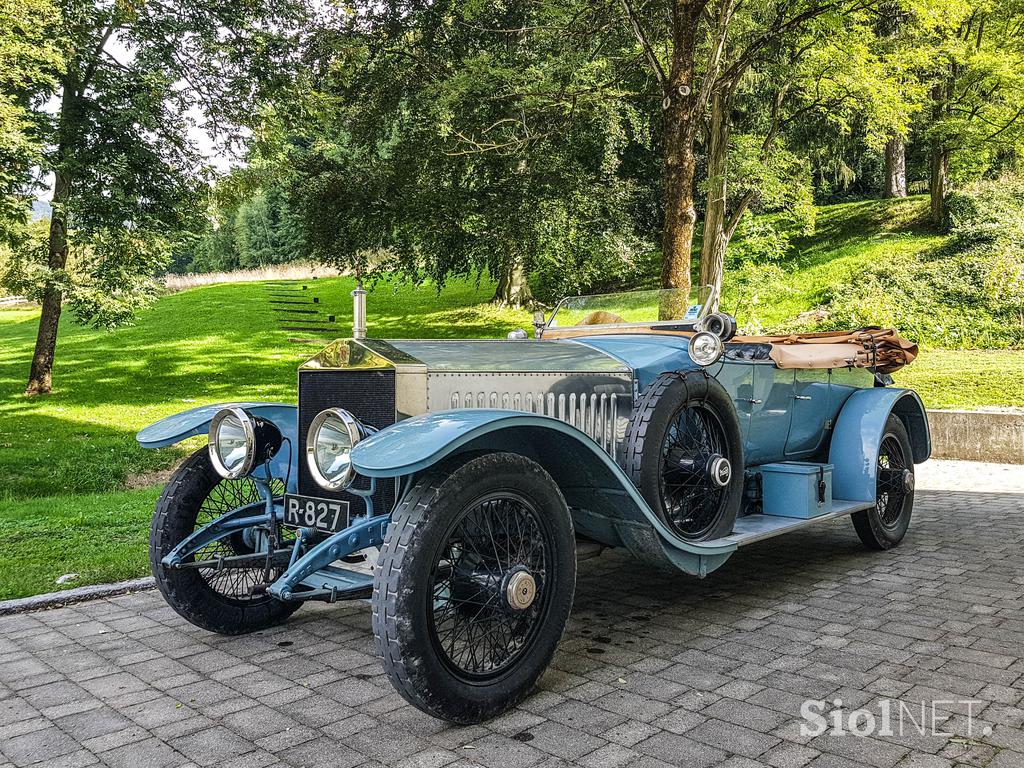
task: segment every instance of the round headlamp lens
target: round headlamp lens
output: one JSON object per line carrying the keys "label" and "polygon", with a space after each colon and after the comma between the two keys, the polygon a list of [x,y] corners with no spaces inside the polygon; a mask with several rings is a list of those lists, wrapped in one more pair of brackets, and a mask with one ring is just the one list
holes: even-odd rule
{"label": "round headlamp lens", "polygon": [[252,419],[240,408],[229,408],[218,413],[211,424],[209,439],[210,457],[216,471],[225,478],[237,478],[247,473],[251,468],[255,453],[255,432]]}
{"label": "round headlamp lens", "polygon": [[341,409],[329,409],[316,416],[311,424],[307,444],[307,453],[310,471],[314,478],[321,486],[331,490],[336,490],[349,484],[354,473],[351,463],[351,450],[361,437],[361,432],[357,421],[351,414]]}
{"label": "round headlamp lens", "polygon": [[696,363],[701,366],[711,365],[719,360],[724,351],[724,344],[718,336],[710,332],[702,331],[691,338],[688,349],[689,356]]}

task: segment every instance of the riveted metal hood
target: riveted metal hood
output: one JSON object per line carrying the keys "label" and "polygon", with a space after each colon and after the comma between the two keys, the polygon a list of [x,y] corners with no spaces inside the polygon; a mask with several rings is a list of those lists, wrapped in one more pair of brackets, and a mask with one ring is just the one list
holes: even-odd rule
{"label": "riveted metal hood", "polygon": [[571,341],[525,340],[521,341],[485,340],[415,340],[343,339],[332,343],[303,365],[301,369],[324,369],[394,367],[398,369],[422,367],[431,372],[567,373],[574,372],[613,373],[628,373],[631,369],[616,357],[603,351]]}
{"label": "riveted metal hood", "polygon": [[633,398],[633,373],[631,367],[615,355],[576,341],[512,340],[403,340],[345,339],[334,342],[300,367],[300,377],[327,371],[390,369],[395,371],[395,417],[399,420],[429,412],[468,408],[500,408],[551,416],[581,428],[610,451],[624,430]]}

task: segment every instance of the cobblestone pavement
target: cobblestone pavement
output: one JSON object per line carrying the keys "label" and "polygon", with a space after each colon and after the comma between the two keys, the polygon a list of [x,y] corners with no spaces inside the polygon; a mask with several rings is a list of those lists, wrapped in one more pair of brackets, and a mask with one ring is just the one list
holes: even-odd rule
{"label": "cobblestone pavement", "polygon": [[[941,768],[954,765],[1024,768],[1024,494],[1000,491],[999,473],[948,462],[923,475],[932,487],[960,490],[921,490],[908,540],[893,552],[864,551],[846,519],[745,548],[705,581],[646,570],[615,552],[581,563],[576,609],[557,657],[536,694],[513,712],[482,726],[452,727],[418,713],[392,691],[375,657],[367,603],[305,607],[286,626],[247,637],[218,637],[193,628],[168,609],[155,591],[0,619],[0,750],[9,764],[147,766],[402,766],[426,768],[476,764],[497,768],[578,764],[588,766],[652,766]],[[807,699],[842,700],[845,709],[866,708],[880,718],[884,700],[897,700],[891,735],[801,735],[800,704]],[[956,735],[920,735],[905,713],[920,721],[922,702],[936,705],[939,729]]]}

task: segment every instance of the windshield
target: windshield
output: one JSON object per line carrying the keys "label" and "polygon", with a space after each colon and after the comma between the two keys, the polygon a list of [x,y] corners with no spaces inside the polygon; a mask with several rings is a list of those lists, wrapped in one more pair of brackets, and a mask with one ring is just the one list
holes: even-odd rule
{"label": "windshield", "polygon": [[599,325],[646,324],[661,322],[694,323],[706,314],[711,290],[710,286],[694,287],[689,293],[676,289],[658,289],[565,298],[557,305],[548,323],[548,327],[569,327]]}

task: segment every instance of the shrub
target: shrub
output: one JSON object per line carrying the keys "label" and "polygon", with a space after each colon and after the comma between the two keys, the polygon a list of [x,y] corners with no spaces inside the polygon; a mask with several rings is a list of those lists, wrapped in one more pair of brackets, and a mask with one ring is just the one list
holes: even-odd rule
{"label": "shrub", "polygon": [[895,257],[883,263],[871,264],[825,292],[823,299],[828,315],[816,325],[822,330],[885,324],[899,329],[908,337],[935,347],[1010,347],[1024,345],[1024,181],[1003,178],[997,182],[979,183],[949,197],[950,238],[941,246],[921,254]]}

